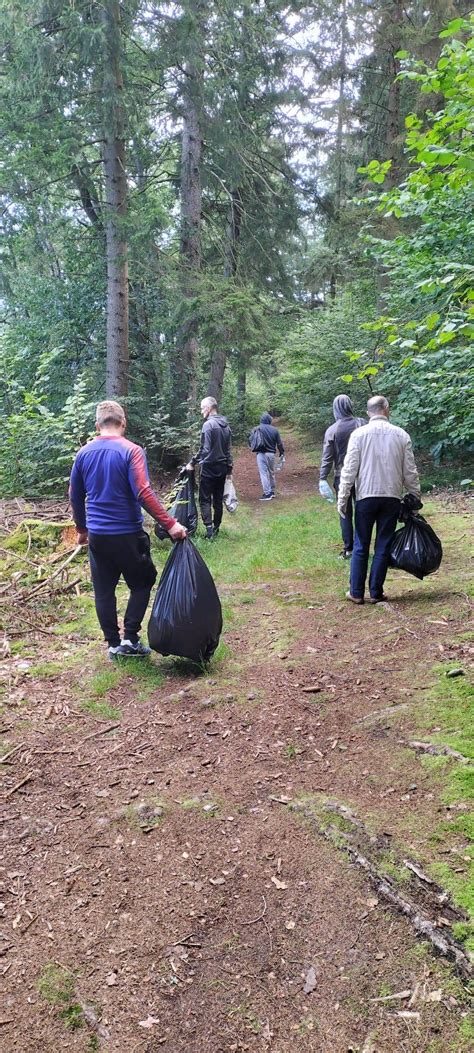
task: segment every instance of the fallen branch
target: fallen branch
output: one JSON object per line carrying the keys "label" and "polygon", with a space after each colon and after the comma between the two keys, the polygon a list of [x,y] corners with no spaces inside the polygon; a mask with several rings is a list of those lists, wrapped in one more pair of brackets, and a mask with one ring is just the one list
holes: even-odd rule
{"label": "fallen branch", "polygon": [[27,595],[23,597],[26,602],[43,589],[52,581],[62,573],[65,569],[83,549],[83,546],[77,545],[72,551],[64,562],[45,579],[44,579],[31,590]]}
{"label": "fallen branch", "polygon": [[[456,967],[462,976],[467,979],[472,975],[472,967],[469,957],[461,946],[455,941],[450,932],[441,934],[432,922],[419,910],[415,904],[395,891],[387,879],[380,874],[375,866],[361,853],[349,843],[344,848],[355,863],[367,873],[370,882],[379,896],[384,899],[399,912],[409,919],[413,927],[418,934],[429,941],[437,952],[455,963]],[[339,831],[339,837],[344,835]]]}
{"label": "fallen branch", "polygon": [[240,924],[244,926],[249,926],[257,923],[263,920],[267,911],[267,903],[265,898],[262,894],[262,898],[264,906],[263,912],[258,916],[248,921],[241,922]]}
{"label": "fallen branch", "polygon": [[16,792],[23,786],[29,782],[34,778],[33,773],[30,773],[26,776],[6,793],[6,800],[10,797]]}
{"label": "fallen branch", "polygon": [[352,861],[365,872],[370,883],[378,895],[409,920],[416,933],[429,941],[436,952],[452,961],[463,978],[468,979],[472,974],[472,965],[469,957],[462,946],[455,940],[447,926],[442,933],[417,904],[399,893],[393,886],[389,878],[363,853],[355,842],[355,837],[363,833],[368,844],[371,844],[362,823],[353,814],[349,808],[336,802],[330,802],[325,808],[342,815],[355,827],[354,836],[338,828],[322,825],[317,815],[303,806],[296,804],[291,806],[291,810],[299,812],[308,820],[318,833],[334,846],[337,838],[337,847],[345,851]]}
{"label": "fallen branch", "polygon": [[410,990],[407,990],[396,993],[369,999],[373,1003],[390,1001],[395,1000],[403,1000],[411,997],[412,991]]}
{"label": "fallen branch", "polygon": [[450,747],[442,745],[438,746],[434,744],[414,740],[407,743],[408,747],[413,750],[420,753],[436,756],[446,756],[456,760],[462,763],[470,763],[468,758]]}
{"label": "fallen branch", "polygon": [[99,736],[107,733],[121,726],[120,721],[115,723],[107,726],[91,733],[81,740],[80,744]]}
{"label": "fallen branch", "polygon": [[9,759],[11,757],[20,749],[26,744],[22,742],[18,744],[18,745],[14,747],[0,758],[0,764],[6,763]]}

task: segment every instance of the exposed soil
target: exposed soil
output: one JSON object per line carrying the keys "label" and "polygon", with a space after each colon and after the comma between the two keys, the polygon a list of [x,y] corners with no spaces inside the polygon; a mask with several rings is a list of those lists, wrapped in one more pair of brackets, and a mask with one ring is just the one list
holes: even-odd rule
{"label": "exposed soil", "polygon": [[[224,633],[229,655],[210,676],[198,677],[167,661],[164,683],[140,695],[140,681],[126,674],[107,701],[121,709],[121,719],[102,720],[82,711],[70,690],[70,672],[36,679],[23,672],[18,658],[6,658],[2,668],[10,678],[10,703],[2,717],[5,749],[16,751],[5,765],[6,798],[2,818],[6,852],[4,981],[8,989],[0,1024],[4,1053],[50,1053],[99,1049],[107,1053],[229,1053],[267,1049],[271,1053],[343,1053],[351,1050],[380,1053],[456,1050],[456,1036],[466,1010],[462,989],[450,967],[426,951],[407,920],[389,908],[346,854],[291,807],[299,802],[332,799],[348,804],[395,862],[405,851],[426,864],[434,850],[429,838],[436,824],[456,813],[441,801],[439,776],[405,745],[415,730],[418,699],[440,654],[467,662],[473,649],[455,633],[466,629],[467,601],[461,589],[451,600],[451,615],[440,614],[447,596],[431,587],[429,608],[415,602],[424,585],[409,583],[389,605],[353,609],[337,593],[322,604],[303,568],[298,573],[275,572],[274,580],[222,587],[239,608],[239,617]],[[292,438],[279,484],[281,506],[314,491],[315,477]],[[49,962],[70,977],[82,1027],[69,1029],[60,1003],[50,1004],[37,987]],[[255,504],[260,491],[252,453],[244,451],[238,465],[239,499]],[[435,924],[443,908],[425,904]],[[256,516],[273,515],[273,506],[256,508]],[[459,871],[466,867],[458,838]],[[444,557],[456,565],[455,545]],[[39,634],[35,645],[51,651]]]}

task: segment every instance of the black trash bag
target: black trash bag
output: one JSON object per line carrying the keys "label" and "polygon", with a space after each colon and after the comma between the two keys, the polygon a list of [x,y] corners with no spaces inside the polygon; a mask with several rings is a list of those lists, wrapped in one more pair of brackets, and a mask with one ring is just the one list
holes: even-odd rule
{"label": "black trash bag", "polygon": [[[171,499],[172,503],[168,510],[170,515],[174,517],[177,521],[187,529],[189,535],[195,535],[198,523],[198,516],[195,498],[195,472],[183,470],[175,482]],[[168,538],[168,533],[164,527],[156,522],[155,527],[155,534],[161,540]]]}
{"label": "black trash bag", "polygon": [[400,510],[398,518],[400,522],[406,523],[411,515],[418,512],[423,508],[423,504],[420,498],[415,494],[410,493],[406,494],[401,502]]}
{"label": "black trash bag", "polygon": [[395,533],[390,550],[390,559],[389,566],[393,568],[403,570],[421,580],[426,576],[436,571],[440,566],[443,554],[440,540],[423,516],[413,513],[406,516],[405,525]]}
{"label": "black trash bag", "polygon": [[148,639],[151,648],[163,655],[173,655],[187,658],[197,663],[209,661],[216,649],[222,629],[222,613],[220,601],[213,579],[205,562],[190,540],[186,539],[175,543],[164,568],[157,590],[148,626]]}

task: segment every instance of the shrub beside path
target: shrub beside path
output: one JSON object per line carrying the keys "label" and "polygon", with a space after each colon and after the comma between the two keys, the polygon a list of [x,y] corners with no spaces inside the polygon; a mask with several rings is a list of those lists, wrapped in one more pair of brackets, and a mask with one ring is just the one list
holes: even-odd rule
{"label": "shrub beside path", "polygon": [[[254,455],[241,451],[234,474],[241,504],[214,544],[198,541],[215,577],[224,606],[225,630],[217,656],[207,672],[158,656],[140,669],[106,664],[95,623],[85,563],[79,563],[77,590],[19,605],[14,623],[6,605],[7,636],[1,668],[6,688],[1,718],[4,786],[1,828],[5,842],[3,978],[7,992],[0,1018],[0,1041],[6,1053],[51,1053],[100,1049],[106,1053],[226,1053],[267,1050],[271,1053],[465,1053],[473,1047],[467,997],[469,914],[468,800],[472,790],[469,671],[473,652],[470,616],[467,507],[464,499],[430,498],[425,509],[445,545],[441,572],[424,582],[390,573],[387,604],[354,609],[344,601],[348,566],[338,560],[339,540],[336,512],[316,496],[315,470],[296,436],[290,436],[278,500],[260,506]],[[35,560],[42,535],[33,525],[15,550],[20,560]],[[156,561],[163,565],[169,545],[156,545]]]}

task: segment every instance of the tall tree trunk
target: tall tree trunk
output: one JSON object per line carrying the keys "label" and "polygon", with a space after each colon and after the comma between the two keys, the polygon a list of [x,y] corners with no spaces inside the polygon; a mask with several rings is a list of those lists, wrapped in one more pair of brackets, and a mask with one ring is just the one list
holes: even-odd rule
{"label": "tall tree trunk", "polygon": [[120,6],[116,0],[103,0],[102,13],[105,43],[103,87],[104,140],[103,153],[105,184],[105,216],[107,279],[107,334],[106,393],[108,397],[122,397],[127,395],[129,379],[129,333],[128,247],[125,226],[127,214],[127,179],[125,165],[125,122],[123,102],[123,78],[121,66]]}
{"label": "tall tree trunk", "polygon": [[347,47],[347,17],[346,0],[342,0],[340,7],[340,39],[338,65],[338,94],[336,140],[335,147],[336,159],[336,180],[334,218],[336,226],[336,236],[335,257],[330,276],[330,297],[333,302],[336,298],[337,286],[340,275],[340,270],[338,266],[339,242],[339,224],[345,189],[344,129],[345,109],[345,86],[347,75],[346,51]]}
{"label": "tall tree trunk", "polygon": [[387,40],[388,44],[388,67],[389,85],[387,105],[386,146],[386,159],[392,162],[391,168],[386,181],[386,187],[396,186],[400,179],[401,146],[400,141],[400,83],[397,78],[400,71],[400,62],[396,55],[401,48],[403,39],[404,8],[400,0],[395,0],[388,10]]}
{"label": "tall tree trunk", "polygon": [[[228,279],[234,278],[237,270],[238,254],[238,244],[242,223],[243,205],[240,187],[232,191],[226,238],[226,247],[224,267],[224,277]],[[221,397],[230,339],[228,331],[224,331],[222,345],[214,351],[211,362],[211,368],[207,394],[215,398],[219,404]]]}
{"label": "tall tree trunk", "polygon": [[246,363],[243,356],[239,356],[238,364],[237,387],[237,407],[238,423],[243,432],[245,424],[246,404]]}
{"label": "tall tree trunk", "polygon": [[[187,305],[187,316],[178,331],[173,391],[173,412],[179,412],[183,403],[193,404],[196,400],[197,389],[198,321],[189,304],[196,294],[198,277],[201,267],[201,221],[202,199],[201,168],[202,146],[201,120],[202,74],[197,64],[188,62],[185,69],[186,77],[183,99],[183,117],[181,163],[181,218],[180,257],[182,292]],[[198,3],[196,46],[199,54],[202,47],[202,11]]]}

